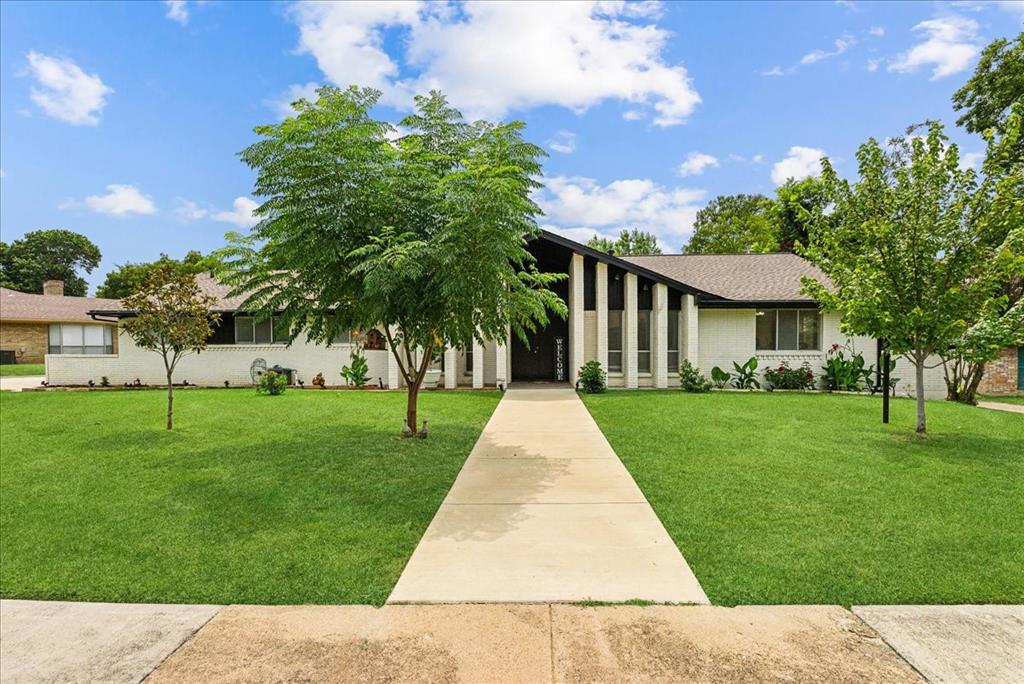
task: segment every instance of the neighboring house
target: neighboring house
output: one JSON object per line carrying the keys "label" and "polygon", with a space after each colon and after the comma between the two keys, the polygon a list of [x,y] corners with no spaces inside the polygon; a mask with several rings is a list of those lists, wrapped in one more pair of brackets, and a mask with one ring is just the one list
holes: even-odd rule
{"label": "neighboring house", "polygon": [[[836,344],[862,353],[869,364],[877,364],[878,344],[871,338],[846,336],[839,331],[839,315],[820,312],[817,304],[801,293],[800,276],[825,277],[813,265],[793,254],[688,255],[616,257],[546,231],[529,245],[541,271],[566,273],[569,277],[553,287],[568,305],[568,319],[554,318],[545,328],[529,335],[528,345],[511,335],[463,350],[447,349],[439,366],[443,387],[485,387],[525,381],[572,382],[582,363],[597,359],[608,372],[610,386],[624,388],[678,386],[678,368],[685,358],[706,374],[716,365],[728,370],[756,355],[762,369],[785,362],[796,368],[805,362],[819,376],[827,350]],[[290,346],[274,339],[272,319],[259,323],[238,308],[242,299],[228,297],[228,288],[205,275],[199,277],[201,287],[216,298],[221,321],[204,352],[183,358],[175,378],[202,385],[251,384],[250,369],[256,360],[297,370],[297,378],[307,383],[320,372],[329,384],[342,384],[339,372],[357,346],[348,334],[329,346],[316,346],[300,338]],[[154,385],[165,380],[159,355],[139,349],[122,330],[117,353],[103,357],[48,355],[47,372],[50,385],[81,384],[107,376],[113,384],[139,381]],[[366,351],[372,383],[391,388],[402,386],[395,358],[379,344]],[[945,396],[941,367],[926,372],[926,392],[935,399]],[[913,392],[913,368],[901,359],[893,376],[899,378],[898,393]],[[97,319],[114,322],[128,314],[118,307],[96,307],[92,312]]]}
{"label": "neighboring house", "polygon": [[1024,395],[1024,347],[1005,347],[1000,353],[997,359],[986,366],[985,374],[979,386],[979,393],[991,395]]}
{"label": "neighboring house", "polygon": [[0,287],[0,349],[4,363],[27,363],[42,364],[47,354],[112,355],[117,353],[116,325],[97,322],[89,315],[90,310],[119,306],[118,300],[63,296],[63,281],[52,280],[44,282],[44,294],[30,294]]}

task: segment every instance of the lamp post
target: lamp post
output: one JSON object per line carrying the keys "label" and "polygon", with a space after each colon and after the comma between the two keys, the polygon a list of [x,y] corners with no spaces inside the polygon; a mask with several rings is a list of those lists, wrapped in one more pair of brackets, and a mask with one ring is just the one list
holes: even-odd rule
{"label": "lamp post", "polygon": [[884,424],[888,424],[890,416],[889,389],[890,391],[890,372],[891,358],[887,343],[883,339],[882,344],[883,353],[880,360],[882,367],[883,400],[882,419]]}

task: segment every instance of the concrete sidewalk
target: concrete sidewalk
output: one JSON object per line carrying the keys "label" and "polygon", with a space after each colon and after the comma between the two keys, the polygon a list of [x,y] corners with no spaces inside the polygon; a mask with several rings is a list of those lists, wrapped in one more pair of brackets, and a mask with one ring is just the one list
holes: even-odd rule
{"label": "concrete sidewalk", "polygon": [[1024,405],[993,401],[980,401],[976,404],[981,408],[1008,412],[1024,414]]}
{"label": "concrete sidewalk", "polygon": [[40,387],[43,380],[45,380],[45,376],[13,376],[9,377],[0,377],[0,391],[21,391],[24,389],[31,389]]}
{"label": "concrete sidewalk", "polygon": [[706,604],[708,598],[663,526],[573,389],[512,389],[505,394],[393,590],[388,603],[447,603],[476,602],[541,603],[592,600],[615,602],[640,599],[662,602]]}

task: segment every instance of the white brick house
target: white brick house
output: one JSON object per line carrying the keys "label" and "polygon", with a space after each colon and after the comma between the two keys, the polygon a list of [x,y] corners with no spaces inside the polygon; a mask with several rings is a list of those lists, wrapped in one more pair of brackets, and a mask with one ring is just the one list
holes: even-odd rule
{"label": "white brick house", "polygon": [[[757,355],[763,368],[786,361],[796,368],[806,361],[817,376],[832,344],[852,347],[877,366],[878,345],[871,338],[849,338],[839,332],[839,317],[821,313],[816,303],[800,293],[800,276],[824,277],[815,267],[794,254],[676,255],[619,258],[544,231],[529,247],[542,271],[567,273],[568,278],[554,287],[570,309],[567,320],[555,319],[524,343],[516,337],[474,344],[471,350],[446,349],[439,384],[448,387],[484,387],[531,381],[572,382],[581,364],[597,359],[608,372],[611,388],[677,387],[679,366],[685,358],[706,374],[716,365],[726,369]],[[330,346],[317,346],[300,339],[289,346],[274,340],[272,321],[257,324],[237,308],[241,301],[227,297],[227,289],[205,276],[200,284],[217,298],[223,320],[205,352],[184,358],[175,377],[200,385],[249,384],[249,367],[255,359],[297,370],[297,378],[308,383],[316,373],[322,373],[329,384],[340,384],[339,369],[347,363],[354,347],[347,337]],[[141,350],[121,331],[116,355],[51,355],[46,358],[49,384],[82,384],[106,376],[114,385],[136,380],[153,385],[163,380],[162,364],[157,354]],[[371,382],[390,388],[400,387],[400,373],[390,351],[367,350]],[[913,392],[913,371],[907,362],[899,359],[894,376],[901,379],[896,391],[905,395]],[[926,372],[926,393],[935,399],[944,396],[941,367]],[[95,311],[99,320],[115,312]]]}

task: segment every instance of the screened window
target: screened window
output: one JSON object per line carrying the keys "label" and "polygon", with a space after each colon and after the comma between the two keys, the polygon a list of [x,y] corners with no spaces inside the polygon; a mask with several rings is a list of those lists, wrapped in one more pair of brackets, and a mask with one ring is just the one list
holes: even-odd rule
{"label": "screened window", "polygon": [[287,331],[279,330],[281,318],[276,316],[258,322],[254,317],[236,316],[234,319],[236,344],[265,344],[288,343]]}
{"label": "screened window", "polygon": [[608,310],[608,370],[612,372],[622,372],[622,353],[623,331],[622,320],[623,310]]}
{"label": "screened window", "polygon": [[756,350],[819,350],[821,346],[820,313],[814,310],[765,309],[756,311]]}
{"label": "screened window", "polygon": [[51,324],[49,328],[48,353],[53,354],[113,354],[113,332],[111,326],[95,324]]}
{"label": "screened window", "polygon": [[638,372],[643,373],[651,373],[651,321],[652,319],[650,310],[637,310],[637,356]]}
{"label": "screened window", "polygon": [[679,311],[669,311],[668,321],[667,344],[667,368],[669,373],[677,373],[679,369],[680,347],[680,331],[681,315]]}

